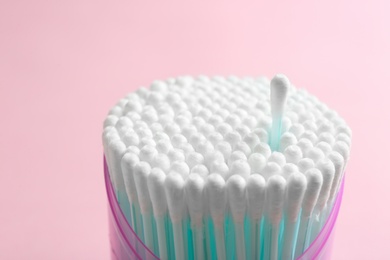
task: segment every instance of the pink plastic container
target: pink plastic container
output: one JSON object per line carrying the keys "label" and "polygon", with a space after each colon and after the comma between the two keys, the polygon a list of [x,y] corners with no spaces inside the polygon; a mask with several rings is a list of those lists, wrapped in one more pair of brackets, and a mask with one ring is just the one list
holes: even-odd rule
{"label": "pink plastic container", "polygon": [[[133,229],[129,225],[118,203],[111,183],[107,165],[104,159],[104,167],[105,183],[107,192],[109,208],[109,233],[111,249],[111,259],[116,260],[134,259],[141,260],[145,259],[150,260],[156,260],[158,259],[143,243],[137,236]],[[334,231],[337,218],[341,204],[343,194],[344,180],[343,180],[334,206],[326,223],[317,237],[309,247],[298,259],[303,260],[326,260],[331,259],[332,244],[335,231]]]}

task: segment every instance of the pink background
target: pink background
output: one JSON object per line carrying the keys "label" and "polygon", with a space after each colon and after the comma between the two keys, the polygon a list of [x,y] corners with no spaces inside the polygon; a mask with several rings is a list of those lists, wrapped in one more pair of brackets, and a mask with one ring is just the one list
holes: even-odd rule
{"label": "pink background", "polygon": [[105,188],[103,182],[101,133],[103,120],[108,109],[120,98],[140,85],[145,85],[154,80],[182,74],[265,75],[269,77],[278,72],[286,73],[295,85],[306,88],[341,114],[353,129],[353,146],[346,183],[345,196],[338,222],[334,250],[334,259],[390,259],[390,230],[388,226],[390,215],[388,207],[390,191],[389,157],[390,105],[389,101],[390,31],[389,1],[308,1],[298,4],[294,1],[252,1],[245,3],[237,1],[181,1],[81,1],[4,1],[0,1],[0,110],[3,118],[0,129],[0,259],[108,259],[109,253]]}

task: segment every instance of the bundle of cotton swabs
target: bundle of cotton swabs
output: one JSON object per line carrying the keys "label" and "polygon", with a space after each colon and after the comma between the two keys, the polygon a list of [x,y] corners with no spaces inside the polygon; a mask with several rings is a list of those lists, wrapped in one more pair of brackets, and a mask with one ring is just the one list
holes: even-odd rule
{"label": "bundle of cotton swabs", "polygon": [[312,243],[325,223],[335,201],[349,156],[351,141],[351,130],[339,115],[306,91],[292,86],[284,75],[276,75],[270,82],[265,78],[212,77],[200,76],[195,78],[187,76],[156,81],[148,88],[142,87],[119,101],[110,111],[104,123],[103,141],[105,154],[112,183],[117,195],[117,199],[131,226],[149,249],[162,260],[213,259],[296,259]]}

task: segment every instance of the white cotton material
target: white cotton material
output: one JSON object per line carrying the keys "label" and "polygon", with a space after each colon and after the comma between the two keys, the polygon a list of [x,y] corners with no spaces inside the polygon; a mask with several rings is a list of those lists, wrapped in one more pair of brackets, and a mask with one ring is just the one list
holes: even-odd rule
{"label": "white cotton material", "polygon": [[287,132],[286,132],[281,136],[279,150],[282,151],[283,151],[288,147],[292,145],[295,145],[298,141],[297,142],[297,138],[293,133]]}
{"label": "white cotton material", "polygon": [[234,161],[239,160],[247,160],[247,158],[245,154],[241,151],[234,151],[230,156],[228,160],[228,166],[229,164],[229,168],[230,166]]}
{"label": "white cotton material", "polygon": [[335,167],[332,162],[332,161],[328,159],[324,159],[317,164],[317,168],[319,169],[322,174],[323,178],[323,183],[318,199],[317,206],[318,204],[318,209],[321,210],[324,208],[329,197],[332,184],[335,173]]}
{"label": "white cotton material", "polygon": [[247,183],[246,192],[247,190],[247,197],[248,211],[251,218],[255,221],[259,221],[261,218],[265,208],[266,188],[267,187],[265,179],[260,175],[258,174],[253,174],[248,178]]}
{"label": "white cotton material", "polygon": [[139,157],[136,155],[132,153],[125,153],[121,160],[121,167],[123,174],[124,182],[127,194],[129,199],[131,203],[137,202],[138,198],[137,195],[136,184],[134,178],[134,172],[135,164],[136,166],[139,162]]}
{"label": "white cotton material", "polygon": [[186,178],[189,174],[190,173],[190,169],[187,163],[183,161],[176,161],[171,164],[171,166],[170,171],[175,172],[179,174],[184,178],[182,179],[186,179]]}
{"label": "white cotton material", "polygon": [[246,181],[242,176],[238,175],[232,175],[228,180],[226,184],[227,188],[229,206],[235,223],[240,223],[241,225],[244,221],[244,219],[246,211]]}
{"label": "white cotton material", "polygon": [[185,184],[182,176],[176,173],[172,173],[167,175],[164,184],[164,188],[167,200],[167,203],[170,217],[173,223],[179,223],[183,218],[185,213],[186,207],[184,192],[184,188]]}
{"label": "white cotton material", "polygon": [[267,182],[269,178],[273,176],[281,173],[281,168],[278,163],[272,162],[268,162],[265,167],[264,167],[260,173],[265,179]]}
{"label": "white cotton material", "polygon": [[232,149],[231,145],[227,142],[226,141],[222,141],[215,145],[215,150],[216,150],[222,153],[225,161],[228,161],[229,158],[232,153]]}
{"label": "white cotton material", "polygon": [[286,189],[286,181],[282,176],[278,175],[272,175],[267,182],[266,198],[267,198],[268,217],[273,226],[275,226],[279,224],[281,220],[283,213],[284,201]]}
{"label": "white cotton material", "polygon": [[299,146],[295,145],[290,145],[284,150],[284,154],[287,163],[298,164],[298,162],[302,159],[303,155],[301,150]]}
{"label": "white cotton material", "polygon": [[214,221],[215,225],[220,226],[223,224],[226,208],[227,202],[227,195],[225,181],[219,174],[212,174],[208,176],[206,183],[207,195],[207,200],[209,204],[209,209],[212,217]]}
{"label": "white cotton material", "polygon": [[321,189],[323,182],[323,177],[321,173],[318,169],[314,168],[312,168],[305,172],[305,173],[307,180],[307,187],[303,198],[302,205],[302,215],[305,217],[309,217],[312,213],[315,205],[316,205]]}
{"label": "white cotton material", "polygon": [[158,168],[153,168],[150,173],[147,180],[148,189],[150,194],[150,198],[152,203],[153,208],[153,212],[155,216],[156,217],[160,217],[165,215],[167,210],[167,204],[165,192],[164,187],[166,176],[165,172],[162,169]]}
{"label": "white cotton material", "polygon": [[315,164],[313,160],[309,158],[305,158],[301,159],[298,163],[298,167],[300,171],[301,172],[305,173],[308,170],[315,167]]}
{"label": "white cotton material", "polygon": [[138,200],[140,205],[141,213],[143,214],[147,214],[151,212],[151,203],[149,195],[149,192],[147,184],[148,177],[151,171],[151,169],[150,165],[146,162],[142,161],[135,165],[134,170],[134,177],[138,196]]}
{"label": "white cotton material", "polygon": [[297,172],[299,172],[299,169],[297,165],[291,163],[287,163],[282,167],[281,174],[287,181],[291,175]]}
{"label": "white cotton material", "polygon": [[278,74],[272,79],[270,84],[271,86],[270,91],[271,89],[271,107],[272,115],[277,117],[282,115],[284,110],[285,102],[286,104],[287,95],[290,83],[286,76],[282,75],[283,74]]}
{"label": "white cotton material", "polygon": [[265,166],[267,162],[266,158],[262,154],[258,153],[254,153],[249,156],[248,161],[249,164],[251,169],[251,173],[258,173],[258,174],[262,171]]}
{"label": "white cotton material", "polygon": [[161,170],[165,172],[169,171],[170,167],[170,162],[169,158],[166,154],[160,153],[153,158],[152,164],[151,162],[152,167],[160,168]]}
{"label": "white cotton material", "polygon": [[301,208],[301,204],[305,190],[306,190],[307,182],[306,177],[301,173],[297,171],[290,175],[287,181],[286,201],[285,206],[286,210],[286,214],[288,221],[296,223]]}
{"label": "white cotton material", "polygon": [[210,172],[212,173],[216,173],[220,175],[226,180],[228,179],[230,175],[230,171],[228,166],[227,166],[225,162],[221,161],[215,161],[211,164],[210,168]]}
{"label": "white cotton material", "polygon": [[204,179],[200,176],[196,174],[190,174],[187,179],[185,183],[185,195],[191,219],[191,223],[196,227],[200,227],[202,226],[204,206],[204,191],[205,183]]}
{"label": "white cotton material", "polygon": [[229,171],[229,178],[234,175],[239,175],[246,180],[249,176],[251,172],[251,169],[247,161],[242,159],[240,159],[231,163]]}
{"label": "white cotton material", "polygon": [[317,147],[313,147],[307,151],[306,156],[306,157],[311,159],[316,163],[323,159],[325,156],[324,152],[320,149]]}
{"label": "white cotton material", "polygon": [[205,165],[199,164],[200,165],[196,165],[191,169],[190,173],[193,174],[197,174],[203,178],[206,179],[209,174],[209,170],[208,169]]}
{"label": "white cotton material", "polygon": [[337,189],[343,175],[344,165],[345,162],[343,157],[342,156],[342,155],[337,152],[333,151],[333,152],[329,154],[329,160],[332,161],[333,164],[335,168],[335,172],[333,182],[330,191],[329,199],[330,203],[333,203],[333,201],[336,195]]}
{"label": "white cotton material", "polygon": [[277,163],[280,167],[283,167],[286,163],[286,159],[284,154],[279,152],[272,152],[272,153],[268,159],[268,162],[273,162]]}

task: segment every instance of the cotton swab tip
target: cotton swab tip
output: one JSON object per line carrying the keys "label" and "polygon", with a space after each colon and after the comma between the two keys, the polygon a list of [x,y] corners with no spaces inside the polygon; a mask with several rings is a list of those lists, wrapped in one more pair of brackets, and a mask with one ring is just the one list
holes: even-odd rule
{"label": "cotton swab tip", "polygon": [[243,223],[246,209],[246,202],[245,204],[246,196],[246,182],[244,178],[239,175],[234,175],[229,178],[227,182],[228,198],[230,209],[231,209],[233,218],[236,223]]}
{"label": "cotton swab tip", "polygon": [[271,81],[271,110],[272,116],[276,116],[277,117],[282,115],[283,113],[284,107],[286,102],[288,90],[290,85],[290,83],[288,79],[285,75],[281,74],[277,74]]}

